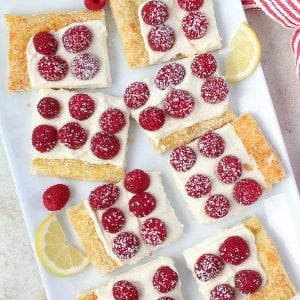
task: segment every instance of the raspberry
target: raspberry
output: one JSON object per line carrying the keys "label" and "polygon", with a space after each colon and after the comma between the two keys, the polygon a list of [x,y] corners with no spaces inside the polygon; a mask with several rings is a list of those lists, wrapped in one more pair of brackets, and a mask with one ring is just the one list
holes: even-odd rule
{"label": "raspberry", "polygon": [[65,49],[69,52],[73,53],[77,53],[86,50],[90,45],[92,43],[93,35],[89,28],[87,26],[83,25],[78,25],[70,28],[63,34],[62,39],[63,44]]}
{"label": "raspberry", "polygon": [[122,130],[126,123],[125,117],[122,111],[118,109],[114,108],[108,108],[102,115],[100,119],[100,126],[102,130],[108,133],[114,134]]}
{"label": "raspberry", "polygon": [[153,274],[152,283],[154,288],[161,293],[167,293],[171,291],[175,288],[178,283],[178,275],[173,269],[168,266],[163,266],[159,268],[158,268],[154,275]]}
{"label": "raspberry", "polygon": [[205,102],[212,104],[220,103],[221,102],[225,100],[229,92],[228,87],[226,83],[223,78],[219,77],[209,77],[202,86],[201,91],[201,95]]}
{"label": "raspberry", "polygon": [[235,265],[239,265],[243,263],[246,259],[247,260],[250,255],[250,251],[247,242],[242,238],[238,236],[233,236],[229,237],[223,242],[219,248],[220,256],[224,262]]}
{"label": "raspberry", "polygon": [[143,7],[141,13],[143,19],[146,24],[150,25],[154,25],[154,26],[163,24],[168,18],[169,17],[168,8],[166,4],[160,1],[148,1]]}
{"label": "raspberry", "polygon": [[94,11],[101,10],[103,7],[104,9],[105,3],[106,5],[106,0],[84,0],[84,3],[87,9]]}
{"label": "raspberry", "polygon": [[110,207],[119,199],[120,191],[117,185],[111,184],[105,184],[98,187],[92,191],[91,192],[88,199],[90,205],[93,210],[101,210],[106,209]]}
{"label": "raspberry", "polygon": [[204,53],[197,56],[193,59],[191,66],[192,73],[196,76],[200,78],[207,78],[212,75],[213,75],[217,68],[217,64],[216,60],[213,55],[212,55],[208,53]]}
{"label": "raspberry", "polygon": [[206,157],[212,158],[216,158],[223,154],[224,150],[225,147],[223,138],[218,134],[212,131],[210,131],[199,137],[198,148],[201,154]]}
{"label": "raspberry", "polygon": [[102,132],[100,132],[95,134],[92,138],[91,143],[91,150],[94,155],[100,159],[107,160],[111,159],[117,155],[119,153],[120,149],[120,143],[118,139],[118,138],[111,134]]}
{"label": "raspberry", "polygon": [[97,57],[94,56],[88,53],[84,53],[77,55],[74,59],[71,64],[71,71],[72,75],[81,80],[89,80],[96,76],[100,68],[100,63]]}
{"label": "raspberry", "polygon": [[56,40],[52,34],[48,32],[38,32],[33,38],[33,43],[36,51],[41,54],[44,55],[52,55],[56,53],[58,46],[58,44]]}
{"label": "raspberry", "polygon": [[230,285],[226,284],[219,284],[221,285],[217,285],[214,289],[211,290],[210,295],[210,300],[234,300],[236,299],[235,294],[235,290]]}
{"label": "raspberry", "polygon": [[154,82],[154,83],[158,89],[163,90],[164,90],[175,85],[179,85],[183,80],[185,77],[186,73],[185,68],[180,64],[176,63],[172,63],[166,65],[161,68],[155,77]]}
{"label": "raspberry", "polygon": [[108,208],[103,214],[101,220],[102,225],[104,229],[110,233],[116,233],[118,232],[124,227],[125,223],[125,217],[123,213],[120,209],[114,208]]}
{"label": "raspberry", "polygon": [[148,41],[150,48],[154,51],[161,52],[165,52],[169,50],[174,46],[175,42],[175,34],[172,28],[166,25],[158,25],[160,26],[153,27],[148,34]]}
{"label": "raspberry", "polygon": [[179,172],[185,172],[191,169],[194,165],[196,161],[196,155],[192,148],[191,148],[187,146],[181,146],[176,148],[171,152],[170,157],[170,163],[175,170]]}
{"label": "raspberry", "polygon": [[165,113],[174,118],[184,118],[189,115],[192,111],[194,107],[195,103],[193,98],[191,94],[188,92],[184,90],[177,89],[177,90],[174,89],[169,93],[164,101],[164,105],[163,103]]}
{"label": "raspberry", "polygon": [[248,178],[246,178],[241,180],[236,183],[233,189],[233,196],[236,201],[241,204],[246,206],[252,204],[257,201],[262,194],[262,190],[260,185],[255,180]]}
{"label": "raspberry", "polygon": [[70,197],[70,192],[69,187],[63,184],[58,184],[50,187],[44,192],[43,197],[43,201],[45,208],[46,208],[50,211],[56,211],[61,209],[65,206],[68,201]]}
{"label": "raspberry", "polygon": [[139,299],[138,292],[136,288],[131,282],[124,280],[120,280],[115,283],[112,288],[112,293],[115,300],[137,300]]}
{"label": "raspberry", "polygon": [[127,106],[131,109],[137,109],[144,105],[148,100],[149,98],[150,93],[148,87],[145,83],[141,82],[134,82],[127,87],[124,94],[124,101]]}
{"label": "raspberry", "polygon": [[58,56],[54,55],[50,55],[48,56],[44,56],[39,60],[38,65],[38,71],[41,76],[42,77],[47,81],[59,81],[63,79],[67,76],[68,70],[68,66],[67,62]]}
{"label": "raspberry", "polygon": [[206,282],[214,278],[219,275],[219,273],[223,270],[224,266],[224,264],[222,260],[217,256],[213,254],[202,254],[204,255],[200,256],[194,266],[194,272],[197,278],[201,281]]}
{"label": "raspberry", "polygon": [[58,138],[57,130],[53,127],[49,125],[39,125],[33,130],[32,137],[32,144],[36,150],[42,153],[48,152],[50,151],[56,146]]}
{"label": "raspberry", "polygon": [[154,196],[146,192],[141,192],[141,193],[134,195],[130,200],[128,206],[129,204],[129,209],[135,216],[139,218],[144,217],[150,214],[156,207],[156,200]]}
{"label": "raspberry", "polygon": [[53,119],[57,117],[59,115],[60,111],[60,105],[59,101],[51,97],[43,97],[39,102],[37,106],[37,109],[41,116],[46,119]]}
{"label": "raspberry", "polygon": [[224,196],[220,194],[218,194],[210,196],[206,202],[205,206],[205,210],[206,214],[212,218],[217,219],[222,218],[227,215],[230,207],[230,204],[227,198]]}
{"label": "raspberry", "polygon": [[221,181],[227,184],[229,184],[233,183],[239,179],[241,177],[242,173],[242,166],[241,162],[238,157],[237,157],[233,155],[229,155],[224,157],[219,161],[217,169],[218,176]]}
{"label": "raspberry", "polygon": [[95,109],[95,103],[92,98],[89,95],[85,94],[79,93],[74,95],[70,98],[69,105],[69,111],[71,116],[75,119],[81,121],[83,121],[87,119],[94,113]]}
{"label": "raspberry", "polygon": [[129,192],[134,193],[141,193],[143,192],[149,187],[150,183],[150,178],[148,174],[143,171],[139,169],[134,169],[126,174],[124,181],[124,186]]}
{"label": "raspberry", "polygon": [[248,294],[247,295],[255,293],[260,287],[262,284],[262,280],[261,275],[257,272],[253,270],[242,270],[238,272],[237,272],[235,276],[235,284],[238,290],[244,294]]}
{"label": "raspberry", "polygon": [[182,23],[182,29],[184,32],[186,37],[191,40],[199,39],[203,37],[206,33],[208,28],[208,23],[205,15],[200,12],[191,11],[183,18]]}
{"label": "raspberry", "polygon": [[139,117],[139,123],[143,129],[150,131],[156,131],[158,130],[164,125],[165,121],[165,115],[162,109],[155,107],[151,107],[153,106],[147,108],[142,111]]}
{"label": "raspberry", "polygon": [[167,228],[165,223],[161,220],[157,218],[150,218],[145,221],[142,225],[140,231],[144,241],[147,245],[153,246],[157,246],[161,244],[166,240],[167,236]]}
{"label": "raspberry", "polygon": [[186,191],[189,196],[193,198],[199,198],[210,193],[211,189],[211,183],[210,179],[206,176],[198,174],[197,174],[190,177],[185,186]]}
{"label": "raspberry", "polygon": [[113,241],[112,249],[118,258],[123,259],[129,259],[135,256],[139,250],[140,246],[140,242],[138,237],[134,234],[129,232],[122,232],[115,237]]}
{"label": "raspberry", "polygon": [[180,7],[182,9],[186,11],[194,11],[199,9],[203,4],[204,0],[177,0],[178,4]]}

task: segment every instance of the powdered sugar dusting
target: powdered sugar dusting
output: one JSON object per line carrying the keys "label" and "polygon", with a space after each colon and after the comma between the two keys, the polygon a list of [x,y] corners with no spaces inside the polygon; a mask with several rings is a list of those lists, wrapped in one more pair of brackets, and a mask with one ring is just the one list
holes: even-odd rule
{"label": "powdered sugar dusting", "polygon": [[93,78],[98,72],[100,68],[100,62],[98,58],[91,54],[87,53],[83,53],[76,56],[71,64],[71,71],[72,75],[81,80],[89,80]]}
{"label": "powdered sugar dusting", "polygon": [[142,225],[140,231],[144,241],[147,245],[156,246],[157,246],[163,243],[167,237],[167,228],[165,223],[161,220],[157,218],[149,218],[151,219],[147,219]]}
{"label": "powdered sugar dusting", "polygon": [[176,171],[181,172],[185,172],[191,169],[194,165],[196,161],[196,155],[192,148],[191,148],[187,146],[182,146],[175,148],[171,153],[170,158],[170,162],[172,166]]}
{"label": "powdered sugar dusting", "polygon": [[213,104],[221,102],[225,100],[229,92],[228,86],[227,85],[223,78],[219,77],[209,77],[202,86],[201,91],[201,95],[205,102]]}
{"label": "powdered sugar dusting", "polygon": [[221,284],[219,285],[218,285],[211,291],[210,296],[210,300],[235,300],[235,292],[234,288],[227,284]]}
{"label": "powdered sugar dusting", "polygon": [[41,76],[47,81],[59,81],[65,78],[68,72],[68,66],[67,62],[58,56],[54,55],[47,55],[49,56],[44,56],[39,60],[38,65],[38,71]]}
{"label": "powdered sugar dusting", "polygon": [[242,173],[242,164],[239,158],[233,155],[229,155],[224,157],[219,161],[217,169],[218,176],[221,181],[227,184],[229,184],[233,183],[239,179],[241,177]]}
{"label": "powdered sugar dusting", "polygon": [[202,38],[206,33],[208,28],[208,23],[206,17],[203,13],[199,12],[191,11],[193,12],[189,12],[187,16],[183,18],[182,23],[182,29],[184,32],[187,38],[193,40]]}
{"label": "powdered sugar dusting", "polygon": [[217,67],[217,63],[216,60],[213,55],[208,53],[203,53],[205,54],[200,54],[193,59],[191,66],[192,73],[196,76],[200,78],[207,78],[212,75],[216,71]]}
{"label": "powdered sugar dusting", "polygon": [[122,232],[115,237],[113,241],[112,250],[117,256],[118,258],[123,259],[129,259],[135,256],[139,250],[140,246],[140,242],[138,237],[134,234],[129,232]]}
{"label": "powdered sugar dusting", "polygon": [[198,148],[201,154],[206,157],[215,158],[220,156],[224,151],[225,146],[223,138],[218,134],[212,131],[209,131],[200,137],[198,141]]}
{"label": "powdered sugar dusting", "polygon": [[173,290],[177,286],[178,282],[178,275],[173,269],[168,266],[163,266],[158,269],[157,270],[153,276],[152,281],[153,287],[161,293],[167,293]]}
{"label": "powdered sugar dusting", "polygon": [[150,31],[148,35],[148,41],[149,45],[153,51],[164,52],[168,51],[169,50],[174,46],[175,42],[175,34],[172,28],[166,25],[158,25],[160,26],[153,27]]}
{"label": "powdered sugar dusting", "polygon": [[147,102],[149,98],[149,91],[148,87],[145,83],[141,82],[134,82],[127,87],[124,94],[124,101],[127,106],[132,109],[137,109],[144,105]]}
{"label": "powdered sugar dusting", "polygon": [[115,208],[108,208],[103,214],[101,220],[102,225],[104,229],[110,233],[116,233],[118,232],[124,227],[125,223],[125,216],[121,209]]}
{"label": "powdered sugar dusting", "polygon": [[208,194],[211,190],[212,185],[210,180],[207,176],[199,174],[197,174],[192,176],[191,176],[185,185],[185,187],[187,194],[191,197],[195,198],[199,198],[203,196]]}
{"label": "powdered sugar dusting", "polygon": [[223,217],[227,215],[230,207],[230,204],[228,200],[225,196],[220,194],[215,194],[217,195],[213,195],[208,198],[205,205],[205,211],[207,215],[213,218],[218,219]]}
{"label": "powdered sugar dusting", "polygon": [[143,7],[141,12],[144,22],[149,25],[160,25],[164,23],[168,18],[169,16],[168,9],[167,5],[163,2],[159,1],[148,1]]}
{"label": "powdered sugar dusting", "polygon": [[67,148],[74,150],[76,150],[80,148],[86,143],[87,139],[87,131],[83,128],[77,123],[73,122],[71,122],[66,124],[59,130],[58,135],[59,141],[64,144]]}

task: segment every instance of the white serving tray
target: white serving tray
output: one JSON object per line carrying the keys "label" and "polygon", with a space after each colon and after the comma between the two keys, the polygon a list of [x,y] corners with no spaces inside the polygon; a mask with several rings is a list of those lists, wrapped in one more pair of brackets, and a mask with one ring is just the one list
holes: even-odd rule
{"label": "white serving tray", "polygon": [[[264,77],[262,69],[260,65],[252,76],[240,83],[231,86],[230,98],[231,104],[236,113],[250,112],[255,116],[269,139],[280,155],[287,172],[287,178],[279,184],[259,202],[236,217],[230,217],[225,220],[213,225],[199,225],[193,218],[185,206],[178,190],[174,185],[167,163],[168,155],[158,156],[154,151],[151,144],[132,120],[130,131],[133,142],[129,144],[128,155],[128,169],[137,168],[148,170],[160,170],[167,194],[179,218],[185,226],[183,238],[170,247],[155,252],[151,258],[144,259],[140,264],[162,255],[170,256],[175,260],[183,282],[183,293],[185,299],[202,299],[197,289],[197,285],[185,264],[182,254],[183,250],[204,239],[216,231],[236,223],[249,215],[256,214],[261,219],[276,243],[284,263],[296,287],[300,292],[300,205],[298,192],[294,177],[273,106]],[[8,60],[7,55],[8,44],[7,29],[3,16],[4,13],[21,14],[30,14],[61,10],[71,11],[83,9],[83,0],[53,0],[49,1],[35,0],[12,0],[8,1],[0,0],[0,53],[1,71],[0,94],[0,127],[3,140],[32,244],[37,226],[48,214],[42,203],[42,193],[49,185],[61,182],[69,184],[72,190],[72,196],[69,206],[85,199],[90,191],[97,183],[70,181],[47,177],[34,177],[30,175],[31,124],[32,102],[36,96],[36,92],[8,93],[7,88]],[[113,80],[113,87],[102,91],[115,95],[121,96],[126,86],[131,82],[142,79],[153,74],[160,67],[156,66],[137,70],[130,70],[127,66],[123,55],[119,38],[109,10],[107,11],[109,34],[109,42],[110,58]],[[80,274],[66,278],[58,278],[47,272],[37,260],[44,286],[49,300],[74,299],[77,293],[96,286],[108,280],[109,276],[101,278],[91,266]],[[220,61],[224,66],[224,58],[228,52],[228,41],[245,17],[240,0],[215,0],[216,16],[223,41],[224,49],[218,53]],[[78,242],[68,223],[65,212],[60,212],[59,217],[68,235],[69,241],[74,243],[80,247]],[[129,270],[132,266],[115,272],[111,276]]]}

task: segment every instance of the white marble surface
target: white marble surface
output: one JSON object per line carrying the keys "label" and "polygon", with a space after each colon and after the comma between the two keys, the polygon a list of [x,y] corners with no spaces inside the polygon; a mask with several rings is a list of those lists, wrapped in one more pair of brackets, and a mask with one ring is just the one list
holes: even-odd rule
{"label": "white marble surface", "polygon": [[[2,145],[0,144],[0,238],[0,299],[11,300],[38,300],[46,299],[35,262],[22,215]],[[247,12],[249,22],[256,30],[261,41],[264,50],[262,62],[268,84],[274,103],[294,170],[297,182],[300,180],[300,162],[297,158],[300,146],[300,138],[298,120],[300,113],[300,85],[295,75],[294,62],[294,58],[289,46],[291,31],[285,29],[273,22],[262,13],[256,11],[254,12]]]}

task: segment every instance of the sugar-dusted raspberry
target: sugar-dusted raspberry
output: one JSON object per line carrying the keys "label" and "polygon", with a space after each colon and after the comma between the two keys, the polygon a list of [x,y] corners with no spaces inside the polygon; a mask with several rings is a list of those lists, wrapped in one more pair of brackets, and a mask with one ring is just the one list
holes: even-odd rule
{"label": "sugar-dusted raspberry", "polygon": [[95,56],[91,54],[87,53],[83,53],[78,55],[74,58],[74,59],[71,64],[71,71],[72,75],[81,80],[89,80],[96,76],[100,68],[100,63],[99,59]]}
{"label": "sugar-dusted raspberry", "polygon": [[138,237],[134,234],[130,232],[122,232],[115,237],[113,241],[112,247],[112,251],[116,254],[118,258],[123,259],[129,259],[135,256],[139,250],[140,246],[140,242]]}
{"label": "sugar-dusted raspberry", "polygon": [[219,77],[215,77],[213,76],[208,78],[207,78],[201,89],[201,95],[205,102],[212,104],[220,103],[221,102],[225,100],[229,92],[228,87],[226,83],[223,78]]}
{"label": "sugar-dusted raspberry", "polygon": [[165,115],[163,110],[157,107],[156,107],[150,106],[152,107],[148,107],[142,111],[139,117],[139,123],[143,129],[150,131],[154,131],[158,130],[164,125],[165,121]]}
{"label": "sugar-dusted raspberry", "polygon": [[195,103],[195,102],[192,96],[188,91],[179,89],[174,89],[169,93],[164,101],[164,105],[163,103],[165,113],[174,118],[184,118],[188,116],[193,110]]}
{"label": "sugar-dusted raspberry", "polygon": [[196,76],[200,78],[207,78],[212,75],[216,71],[217,67],[217,63],[216,60],[213,55],[208,53],[203,53],[205,54],[200,54],[195,57],[192,62],[191,67],[192,73]]}
{"label": "sugar-dusted raspberry", "polygon": [[78,123],[74,122],[71,122],[66,124],[59,130],[58,135],[59,141],[64,144],[67,148],[74,150],[76,150],[80,148],[86,143],[87,139],[87,131],[83,128]]}
{"label": "sugar-dusted raspberry", "polygon": [[32,144],[36,150],[42,153],[48,152],[52,150],[56,145],[58,140],[58,135],[57,131],[53,126],[47,125],[40,125],[36,127],[35,127],[32,134]]}
{"label": "sugar-dusted raspberry", "polygon": [[175,34],[172,28],[166,25],[160,25],[158,26],[152,27],[152,28],[148,34],[148,41],[150,48],[154,51],[161,52],[165,52],[169,50],[174,46],[175,42]]}
{"label": "sugar-dusted raspberry", "polygon": [[139,299],[138,292],[137,288],[130,282],[125,280],[121,280],[114,283],[114,284],[112,288],[112,293],[115,300],[137,300]]}
{"label": "sugar-dusted raspberry", "polygon": [[130,212],[132,212],[135,216],[139,218],[144,217],[150,214],[156,207],[156,201],[155,197],[151,194],[146,192],[142,192],[135,195],[130,199],[128,204]]}
{"label": "sugar-dusted raspberry", "polygon": [[205,15],[201,12],[191,11],[183,18],[182,23],[182,29],[184,32],[186,37],[191,40],[199,39],[203,37],[206,33],[208,28],[208,22]]}
{"label": "sugar-dusted raspberry", "polygon": [[62,80],[67,76],[68,70],[68,66],[67,62],[58,56],[54,55],[47,55],[49,56],[44,56],[39,60],[38,65],[38,71],[41,76],[42,77],[47,81],[58,81]]}
{"label": "sugar-dusted raspberry", "polygon": [[70,192],[69,187],[63,184],[58,184],[50,187],[43,193],[43,201],[44,205],[48,210],[52,211],[56,211],[61,209],[65,206],[68,201],[70,197]]}
{"label": "sugar-dusted raspberry", "polygon": [[238,272],[237,272],[235,276],[235,285],[236,287],[241,293],[249,295],[249,294],[253,294],[261,287],[262,283],[262,278],[260,274],[256,271],[252,270],[242,270]]}
{"label": "sugar-dusted raspberry", "polygon": [[124,186],[129,192],[134,193],[141,193],[143,192],[149,187],[150,183],[150,179],[149,175],[145,172],[139,169],[134,169],[126,174],[124,181]]}
{"label": "sugar-dusted raspberry", "polygon": [[55,38],[51,33],[47,32],[38,32],[33,38],[33,43],[36,51],[41,54],[44,55],[52,55],[56,53],[58,46],[58,44]]}
{"label": "sugar-dusted raspberry", "polygon": [[141,82],[134,82],[127,87],[124,94],[124,101],[127,106],[131,109],[137,109],[144,105],[148,100],[149,98],[150,93],[148,87],[145,83]]}
{"label": "sugar-dusted raspberry", "polygon": [[104,229],[110,233],[116,233],[118,232],[124,227],[125,223],[125,217],[123,213],[120,209],[116,208],[108,208],[102,215],[101,222]]}
{"label": "sugar-dusted raspberry", "polygon": [[204,1],[205,0],[177,0],[178,4],[180,7],[182,9],[186,11],[194,11],[199,9],[202,5]]}
{"label": "sugar-dusted raspberry", "polygon": [[39,113],[43,118],[48,119],[53,119],[57,117],[59,115],[60,111],[60,104],[58,100],[51,97],[43,97],[39,102],[37,106],[37,109]]}
{"label": "sugar-dusted raspberry", "polygon": [[242,164],[239,158],[233,155],[227,155],[220,160],[217,167],[217,171],[219,179],[223,182],[227,184],[230,184],[235,182],[241,177],[242,173]]}
{"label": "sugar-dusted raspberry", "polygon": [[84,3],[87,9],[94,11],[101,10],[103,7],[104,9],[105,3],[106,5],[106,0],[84,0]]}
{"label": "sugar-dusted raspberry", "polygon": [[225,146],[225,144],[223,138],[218,134],[212,131],[210,131],[199,137],[198,143],[198,148],[201,154],[206,157],[212,158],[216,158],[223,154]]}
{"label": "sugar-dusted raspberry", "polygon": [[230,204],[228,200],[224,195],[221,194],[218,194],[210,196],[206,202],[205,206],[205,210],[206,214],[212,218],[217,219],[222,218],[228,214],[230,206]]}
{"label": "sugar-dusted raspberry", "polygon": [[106,209],[110,207],[118,200],[120,195],[120,191],[117,185],[113,184],[109,183],[111,184],[105,184],[98,187],[92,191],[91,192],[88,199],[90,205],[93,210],[101,210]]}
{"label": "sugar-dusted raspberry", "polygon": [[87,119],[94,113],[95,109],[95,103],[91,97],[89,95],[81,93],[77,93],[71,97],[68,106],[69,104],[69,110],[70,114],[74,119],[82,121]]}
{"label": "sugar-dusted raspberry", "polygon": [[161,68],[155,77],[154,82],[154,83],[158,89],[163,90],[168,89],[166,88],[171,87],[177,85],[181,83],[185,77],[186,73],[184,66],[180,64],[176,63],[172,63],[166,65]]}
{"label": "sugar-dusted raspberry", "polygon": [[224,264],[221,258],[213,254],[202,254],[204,255],[200,256],[194,266],[194,272],[197,278],[201,281],[206,282],[214,278],[219,275],[219,274],[224,268]]}
{"label": "sugar-dusted raspberry", "polygon": [[236,201],[241,204],[246,206],[252,204],[258,200],[262,194],[262,189],[258,182],[254,180],[249,178],[245,178],[237,182],[234,187],[233,192],[233,196]]}
{"label": "sugar-dusted raspberry", "polygon": [[91,31],[87,26],[83,25],[75,25],[77,26],[73,26],[66,30],[62,37],[62,41],[65,49],[69,52],[76,53],[86,50],[90,45],[91,44],[93,39],[93,35]]}
{"label": "sugar-dusted raspberry", "polygon": [[121,146],[118,138],[111,134],[103,132],[100,132],[95,134],[92,138],[91,143],[91,150],[94,155],[100,159],[107,160],[111,159],[116,156],[119,152]]}
{"label": "sugar-dusted raspberry", "polygon": [[153,246],[157,246],[161,244],[166,240],[168,233],[166,224],[161,220],[157,218],[148,218],[142,225],[140,230],[142,238],[147,245]]}
{"label": "sugar-dusted raspberry", "polygon": [[178,274],[171,267],[167,266],[163,266],[159,268],[158,268],[156,272],[154,274],[152,279],[152,283],[154,288],[161,293],[167,293],[173,290],[174,290],[178,283]]}
{"label": "sugar-dusted raspberry", "polygon": [[122,130],[126,123],[125,117],[123,112],[120,110],[116,108],[108,108],[102,115],[100,119],[100,126],[102,130],[108,133],[114,134]]}
{"label": "sugar-dusted raspberry", "polygon": [[220,284],[213,288],[210,293],[210,300],[234,300],[236,299],[235,295],[235,291],[234,288],[227,284]]}
{"label": "sugar-dusted raspberry", "polygon": [[170,163],[175,170],[179,172],[185,172],[191,169],[194,165],[196,161],[196,155],[192,148],[188,146],[179,146],[172,151],[170,155],[170,160],[169,158]]}
{"label": "sugar-dusted raspberry", "polygon": [[146,3],[143,7],[141,12],[142,18],[146,24],[150,25],[154,25],[154,26],[163,24],[168,18],[169,16],[168,9],[167,5],[163,2],[154,0],[155,1],[150,1]]}
{"label": "sugar-dusted raspberry", "polygon": [[238,236],[232,236],[230,237],[229,237],[220,245],[219,250],[220,256],[224,262],[235,265],[239,265],[243,263],[246,259],[247,260],[250,255],[250,251],[249,247],[247,243],[242,237]]}
{"label": "sugar-dusted raspberry", "polygon": [[210,180],[207,176],[199,174],[198,174],[191,176],[185,185],[185,189],[188,195],[193,198],[199,198],[210,193],[211,189],[211,185],[212,185]]}

